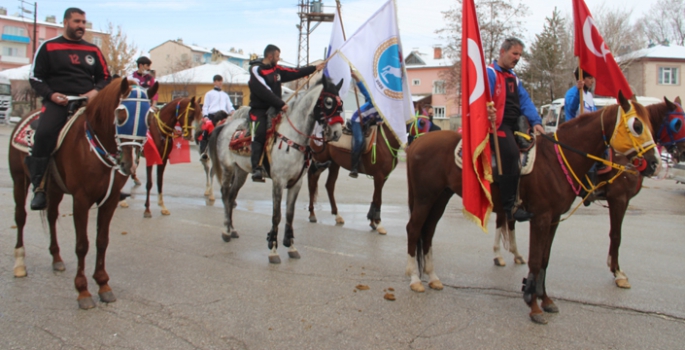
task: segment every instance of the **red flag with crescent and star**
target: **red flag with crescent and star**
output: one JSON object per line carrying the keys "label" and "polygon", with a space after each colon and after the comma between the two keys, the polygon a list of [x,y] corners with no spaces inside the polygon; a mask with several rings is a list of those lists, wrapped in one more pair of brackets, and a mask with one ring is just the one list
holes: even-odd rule
{"label": "red flag with crescent and star", "polygon": [[489,144],[490,123],[488,119],[487,104],[492,101],[486,73],[482,45],[475,7],[474,0],[463,0],[462,24],[461,82],[462,90],[462,155],[462,194],[465,216],[477,223],[482,230],[487,232],[487,221],[493,207],[490,186],[492,179],[491,154]]}
{"label": "red flag with crescent and star", "polygon": [[191,162],[189,141],[184,139],[181,137],[177,137],[173,139],[173,146],[168,157],[170,164],[185,163],[189,163]]}
{"label": "red flag with crescent and star", "polygon": [[595,94],[605,96],[609,96],[618,98],[619,89],[628,99],[634,95],[626,79],[604,41],[598,30],[594,20],[584,1],[585,0],[573,0],[574,18],[574,54],[579,57],[580,64],[580,68],[594,77],[596,81]]}

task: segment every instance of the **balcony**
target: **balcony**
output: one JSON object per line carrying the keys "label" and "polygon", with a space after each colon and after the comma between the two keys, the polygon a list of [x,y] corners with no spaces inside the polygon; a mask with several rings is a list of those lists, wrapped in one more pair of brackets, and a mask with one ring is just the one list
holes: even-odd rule
{"label": "balcony", "polygon": [[5,34],[2,34],[1,39],[4,41],[15,42],[27,44],[30,43],[30,38],[25,36],[21,36]]}
{"label": "balcony", "polygon": [[30,59],[27,57],[14,56],[0,55],[0,62],[6,63],[19,64],[25,65],[30,63]]}

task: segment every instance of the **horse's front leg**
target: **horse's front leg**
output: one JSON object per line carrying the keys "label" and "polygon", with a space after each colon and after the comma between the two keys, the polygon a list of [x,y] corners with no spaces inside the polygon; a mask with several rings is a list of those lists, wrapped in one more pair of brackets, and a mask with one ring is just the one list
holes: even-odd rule
{"label": "horse's front leg", "polygon": [[381,221],[382,190],[386,179],[386,174],[384,174],[380,171],[377,171],[374,175],[374,189],[373,200],[366,218],[370,220],[370,226],[374,229],[376,229],[379,234],[383,235],[387,235],[387,230],[382,226]]}
{"label": "horse's front leg", "polygon": [[157,176],[158,198],[158,206],[161,207],[161,215],[170,215],[169,210],[165,206],[163,198],[163,179],[164,171],[166,166],[166,162],[164,161],[159,165],[157,167]]}
{"label": "horse's front leg", "polygon": [[278,228],[281,218],[281,202],[283,191],[283,187],[273,178],[273,191],[272,189],[273,205],[272,228],[267,235],[268,248],[270,249],[269,262],[273,264],[280,264],[281,260],[277,252],[278,242],[277,243]]}
{"label": "horse's front leg", "polygon": [[226,174],[229,185],[222,186],[222,199],[224,203],[226,217],[225,224],[227,228],[227,232],[222,232],[222,238],[225,242],[229,242],[233,238],[239,238],[239,234],[235,229],[233,225],[232,214],[235,207],[235,201],[239,191],[242,187],[247,179],[248,173],[239,168],[235,167],[235,171],[227,171],[223,173]]}
{"label": "horse's front leg", "polygon": [[17,173],[13,173],[14,183],[14,191],[13,191],[15,203],[15,222],[17,226],[17,232],[15,250],[14,249],[15,263],[13,269],[15,277],[27,277],[27,272],[25,262],[25,250],[23,240],[23,233],[27,215],[26,209],[25,205],[30,184],[29,178],[24,174],[23,169]]}
{"label": "horse's front leg", "polygon": [[543,285],[540,281],[544,281],[544,273],[542,268],[545,251],[547,236],[549,234],[552,218],[550,214],[536,216],[530,221],[529,260],[528,258],[529,274],[523,281],[523,299],[530,308],[529,316],[533,322],[546,325],[547,321],[543,316],[543,312],[538,303],[538,297],[543,295]]}
{"label": "horse's front leg", "polygon": [[538,278],[537,295],[541,297],[542,301],[541,306],[544,311],[550,313],[559,313],[559,308],[554,303],[552,299],[547,295],[546,288],[546,273],[551,253],[551,249],[555,234],[558,227],[558,224],[560,217],[558,216],[553,218],[553,220],[556,224],[550,225],[549,233],[545,242],[545,251],[543,256],[542,267],[540,274],[540,278]]}
{"label": "horse's front leg", "polygon": [[622,223],[628,206],[628,202],[627,198],[614,198],[608,195],[608,200],[610,216],[610,244],[607,262],[609,268],[613,275],[616,286],[627,289],[631,287],[627,276],[620,268],[618,259],[622,233]]}
{"label": "horse's front leg", "polygon": [[286,223],[283,244],[285,247],[289,248],[288,253],[289,257],[294,259],[298,259],[301,257],[294,245],[294,238],[293,223],[294,215],[296,204],[297,197],[301,188],[302,178],[295,185],[288,190],[286,210]]}
{"label": "horse's front leg", "polygon": [[87,232],[89,210],[93,203],[85,197],[88,197],[83,193],[78,193],[73,195],[74,200],[73,205],[73,217],[75,229],[76,241],[75,250],[77,257],[77,270],[75,280],[75,287],[79,293],[78,300],[80,309],[90,309],[96,307],[91,295],[88,290],[88,283],[84,272],[85,268],[85,258],[89,249],[89,244]]}
{"label": "horse's front leg", "polygon": [[49,198],[47,212],[48,221],[50,233],[50,245],[49,250],[53,258],[52,266],[54,271],[65,271],[65,265],[61,257],[57,238],[56,223],[59,216],[59,205],[65,194],[59,189],[57,183],[51,182],[48,187],[48,192]]}
{"label": "horse's front leg", "polygon": [[208,200],[213,201],[215,200],[213,189],[213,168],[210,164],[210,160],[208,159],[201,159],[202,164],[205,172],[206,178],[206,184],[205,189],[204,196],[208,197]]}
{"label": "horse's front leg", "polygon": [[151,166],[146,166],[146,177],[147,175],[146,184],[146,200],[145,205],[144,218],[150,218],[152,217],[150,209],[150,193],[153,185],[152,182],[152,171],[153,167]]}
{"label": "horse's front leg", "polygon": [[308,208],[309,212],[309,222],[313,223],[317,222],[314,206],[316,202],[318,190],[318,181],[320,177],[322,171],[316,171],[313,166],[310,166],[307,172],[308,182],[309,204]]}
{"label": "horse's front leg", "polygon": [[329,167],[329,173],[327,178],[326,187],[327,192],[329,200],[331,207],[331,213],[336,216],[336,225],[344,225],[345,222],[342,216],[339,214],[334,194],[335,190],[335,185],[339,174],[340,166],[336,163],[332,163]]}
{"label": "horse's front leg", "polygon": [[108,284],[109,278],[105,268],[105,258],[109,240],[109,231],[110,225],[117,203],[117,199],[120,194],[116,190],[98,210],[97,223],[96,250],[96,265],[93,277],[100,287],[98,292],[101,302],[110,303],[116,301],[116,297],[114,295],[111,288]]}

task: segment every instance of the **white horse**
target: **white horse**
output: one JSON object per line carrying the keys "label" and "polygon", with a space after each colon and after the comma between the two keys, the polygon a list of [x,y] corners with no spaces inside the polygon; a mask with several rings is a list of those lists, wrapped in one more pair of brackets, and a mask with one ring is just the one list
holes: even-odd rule
{"label": "white horse", "polygon": [[[287,197],[286,222],[283,245],[289,248],[288,253],[290,258],[301,258],[294,245],[293,220],[296,201],[304,177],[309,140],[316,122],[324,125],[324,141],[337,141],[342,134],[342,102],[338,96],[342,81],[337,86],[324,77],[310,89],[289,103],[289,111],[283,114],[280,124],[276,128],[274,145],[270,153],[270,174],[273,184],[273,214],[271,231],[267,234],[268,248],[270,249],[269,262],[276,264],[281,262],[277,250],[277,239],[278,227],[281,220],[281,201],[284,189],[288,189]],[[235,200],[239,191],[252,171],[250,155],[240,155],[228,149],[234,132],[240,127],[245,128],[249,115],[249,108],[245,107],[236,111],[232,122],[216,129],[210,138],[208,149],[213,169],[221,185],[222,200],[225,208],[225,222],[227,231],[222,233],[223,240],[227,242],[239,236],[233,225],[232,217]]]}

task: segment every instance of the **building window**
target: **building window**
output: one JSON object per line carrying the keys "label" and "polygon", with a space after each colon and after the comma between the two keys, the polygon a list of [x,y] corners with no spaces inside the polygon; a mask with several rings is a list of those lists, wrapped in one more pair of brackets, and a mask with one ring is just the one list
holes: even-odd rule
{"label": "building window", "polygon": [[420,79],[413,79],[412,81],[412,85],[416,86],[420,85],[420,81],[421,83]]}
{"label": "building window", "polygon": [[201,54],[193,54],[193,61],[196,63],[201,63],[202,59],[202,58]]}
{"label": "building window", "polygon": [[433,82],[433,94],[445,94],[445,81],[443,80],[437,80]]}
{"label": "building window", "polygon": [[235,109],[237,109],[243,106],[243,93],[241,92],[228,92],[229,97],[231,102]]}
{"label": "building window", "polygon": [[19,49],[15,47],[3,47],[2,50],[2,55],[5,56],[10,56],[17,57],[21,56],[19,52]]}
{"label": "building window", "polygon": [[433,109],[434,115],[434,119],[444,119],[446,118],[445,113],[445,107],[438,107],[434,106]]}
{"label": "building window", "polygon": [[25,38],[26,34],[25,28],[12,26],[4,26],[4,29],[3,34],[15,36],[20,36]]}
{"label": "building window", "polygon": [[98,48],[102,48],[102,38],[96,36],[92,38],[92,43],[98,47]]}
{"label": "building window", "polygon": [[678,68],[672,67],[660,67],[658,75],[658,85],[679,85],[678,78]]}

